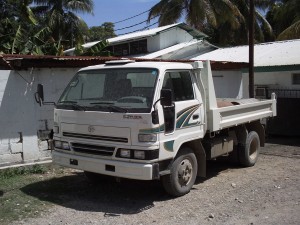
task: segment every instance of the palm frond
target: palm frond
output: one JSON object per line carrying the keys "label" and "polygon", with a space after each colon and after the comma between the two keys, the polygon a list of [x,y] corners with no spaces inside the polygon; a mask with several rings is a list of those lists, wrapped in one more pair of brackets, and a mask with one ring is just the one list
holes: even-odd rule
{"label": "palm frond", "polygon": [[277,39],[278,40],[282,40],[299,39],[300,37],[300,20],[296,22],[290,26],[282,32],[279,35]]}
{"label": "palm frond", "polygon": [[65,8],[74,12],[81,13],[89,13],[93,14],[93,12],[94,4],[92,0],[65,0],[67,1],[63,1],[64,5]]}
{"label": "palm frond", "polygon": [[13,54],[17,53],[17,50],[16,49],[19,44],[20,46],[21,41],[22,43],[22,38],[21,25],[19,25],[17,29],[14,37],[13,40],[11,47],[11,54]]}

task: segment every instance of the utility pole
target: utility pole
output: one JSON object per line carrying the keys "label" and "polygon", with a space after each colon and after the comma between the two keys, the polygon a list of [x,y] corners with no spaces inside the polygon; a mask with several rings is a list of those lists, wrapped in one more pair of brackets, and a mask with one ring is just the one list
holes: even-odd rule
{"label": "utility pole", "polygon": [[249,20],[249,96],[250,98],[254,98],[255,97],[254,94],[254,18],[254,0],[249,0],[250,5]]}

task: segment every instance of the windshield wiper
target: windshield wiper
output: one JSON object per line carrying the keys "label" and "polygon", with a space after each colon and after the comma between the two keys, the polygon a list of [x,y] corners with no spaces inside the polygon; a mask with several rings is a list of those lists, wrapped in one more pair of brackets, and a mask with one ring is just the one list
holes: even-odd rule
{"label": "windshield wiper", "polygon": [[114,110],[118,112],[123,112],[127,113],[129,111],[127,109],[113,105],[108,105],[107,107],[112,110]]}
{"label": "windshield wiper", "polygon": [[109,104],[110,105],[115,103],[112,102],[92,102],[88,104],[96,105],[97,103],[97,105],[106,104],[106,105]]}
{"label": "windshield wiper", "polygon": [[86,108],[83,106],[77,104],[77,101],[65,100],[67,101],[61,101],[58,103],[65,103],[70,104],[70,107],[71,105],[73,109],[76,110],[86,111]]}
{"label": "windshield wiper", "polygon": [[112,102],[93,102],[89,104],[94,105],[90,108],[98,108],[102,109],[104,108],[118,112],[123,112],[127,113],[128,111],[127,109],[113,105],[111,105],[115,103]]}

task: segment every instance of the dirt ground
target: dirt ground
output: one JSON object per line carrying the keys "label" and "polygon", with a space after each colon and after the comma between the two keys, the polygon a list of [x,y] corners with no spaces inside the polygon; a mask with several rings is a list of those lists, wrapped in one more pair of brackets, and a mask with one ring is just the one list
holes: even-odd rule
{"label": "dirt ground", "polygon": [[37,194],[30,191],[34,184],[24,187],[23,191],[29,195],[34,195],[42,201],[50,201],[54,206],[45,211],[38,217],[15,222],[14,224],[54,224],[134,224],[138,225],[145,224],[190,224],[279,224],[300,224],[300,139],[272,138],[262,150],[259,160],[255,166],[250,168],[240,168],[231,164],[214,161],[209,162],[208,169],[208,177],[204,179],[198,179],[191,192],[183,197],[175,198],[170,197],[164,192],[160,183],[154,181],[148,182],[122,180],[120,183],[109,180],[98,186],[94,186],[88,183],[82,173],[77,171],[72,171],[66,176],[44,181],[44,186],[51,185],[51,182],[58,182],[67,190],[54,198],[47,198],[47,194]]}

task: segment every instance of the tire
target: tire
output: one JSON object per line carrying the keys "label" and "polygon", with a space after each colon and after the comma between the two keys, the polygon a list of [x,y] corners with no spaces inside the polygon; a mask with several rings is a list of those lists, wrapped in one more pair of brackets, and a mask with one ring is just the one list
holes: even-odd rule
{"label": "tire", "polygon": [[196,179],[198,166],[196,157],[192,150],[188,148],[183,148],[179,153],[173,162],[171,168],[171,173],[167,175],[161,177],[161,181],[164,188],[167,193],[173,196],[177,197],[182,196],[188,193],[191,189],[194,184]]}
{"label": "tire", "polygon": [[255,131],[251,131],[247,136],[245,145],[239,148],[239,162],[241,165],[245,167],[249,167],[254,166],[258,159],[260,146],[260,140],[258,135]]}
{"label": "tire", "polygon": [[86,171],[84,171],[84,173],[89,182],[91,182],[93,184],[98,184],[102,182],[100,181],[105,181],[103,180],[108,179],[108,176],[107,176],[100,174],[92,172]]}

